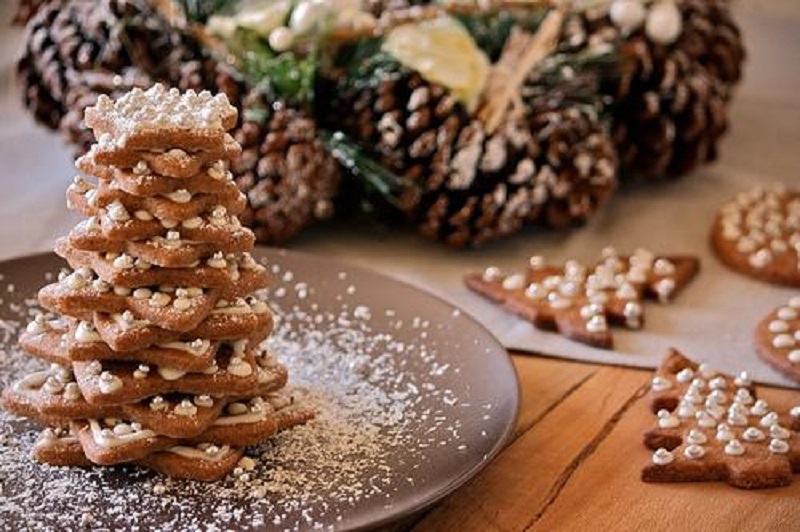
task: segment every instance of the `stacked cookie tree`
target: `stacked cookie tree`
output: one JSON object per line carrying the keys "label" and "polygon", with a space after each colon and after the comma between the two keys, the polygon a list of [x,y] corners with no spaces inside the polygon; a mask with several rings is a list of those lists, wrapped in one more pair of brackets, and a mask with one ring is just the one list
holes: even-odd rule
{"label": "stacked cookie tree", "polygon": [[68,205],[89,217],[56,243],[56,251],[72,268],[38,293],[41,305],[59,317],[37,316],[21,337],[21,346],[32,355],[53,363],[50,369],[29,375],[3,391],[5,408],[48,424],[35,446],[33,455],[41,461],[65,466],[135,462],[173,476],[212,480],[223,476],[237,464],[246,446],[260,443],[280,429],[308,420],[311,414],[295,407],[282,392],[288,373],[260,344],[272,330],[272,315],[266,303],[253,295],[267,284],[267,271],[250,256],[255,236],[236,218],[246,203],[228,171],[228,162],[241,151],[227,131],[235,125],[237,113],[224,95],[171,91],[157,84],[146,91],[135,89],[115,101],[103,96],[86,113],[86,122],[99,141],[76,164],[82,172],[96,176],[96,185],[78,176],[67,192]]}

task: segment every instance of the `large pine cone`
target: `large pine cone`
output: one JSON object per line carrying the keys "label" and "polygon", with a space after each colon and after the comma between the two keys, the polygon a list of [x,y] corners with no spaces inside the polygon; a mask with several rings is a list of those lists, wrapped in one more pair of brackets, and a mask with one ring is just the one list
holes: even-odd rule
{"label": "large pine cone", "polygon": [[12,24],[24,26],[37,13],[40,8],[48,2],[48,0],[17,0],[17,4],[15,13],[12,19]]}
{"label": "large pine cone", "polygon": [[[52,0],[43,6],[29,24],[29,40],[17,68],[26,104],[40,121],[53,128],[59,128],[80,152],[87,150],[93,140],[83,122],[83,112],[101,94],[118,95],[135,86],[145,87],[157,81],[186,90],[224,92],[240,112],[235,137],[243,144],[244,155],[233,168],[236,181],[251,201],[245,220],[251,222],[260,241],[267,243],[283,242],[313,221],[330,215],[340,179],[339,168],[317,138],[314,120],[288,107],[273,112],[258,93],[231,66],[211,56],[192,34],[173,27],[145,0]],[[253,119],[252,106],[268,109],[269,120]]]}
{"label": "large pine cone", "polygon": [[619,58],[620,76],[606,85],[603,91],[613,97],[614,130],[613,134],[620,156],[620,164],[624,174],[634,178],[647,179],[682,176],[698,165],[716,159],[717,143],[727,128],[727,109],[734,84],[740,79],[744,53],[741,35],[732,17],[728,0],[676,0],[682,19],[682,32],[676,41],[668,45],[654,43],[642,27],[624,37],[605,11],[584,13],[567,25],[565,39],[574,49],[605,43],[621,43]]}
{"label": "large pine cone", "polygon": [[240,115],[244,121],[234,134],[243,147],[242,155],[232,168],[238,185],[248,198],[248,209],[243,218],[244,223],[252,226],[260,242],[273,244],[285,242],[312,222],[329,218],[333,213],[333,202],[339,190],[341,175],[340,168],[318,137],[315,121],[300,111],[280,104],[270,105],[256,89],[246,99]]}
{"label": "large pine cone", "polygon": [[406,215],[418,225],[422,234],[457,247],[480,244],[515,232],[527,224],[561,227],[585,221],[607,198],[616,186],[616,158],[611,140],[594,107],[567,103],[557,96],[528,98],[525,112],[508,120],[493,134],[487,134],[481,122],[473,119],[445,88],[425,81],[419,74],[400,68],[391,75],[384,70],[376,87],[350,80],[339,90],[343,98],[330,116],[345,117],[343,129],[383,166],[402,177],[411,185],[402,199]]}

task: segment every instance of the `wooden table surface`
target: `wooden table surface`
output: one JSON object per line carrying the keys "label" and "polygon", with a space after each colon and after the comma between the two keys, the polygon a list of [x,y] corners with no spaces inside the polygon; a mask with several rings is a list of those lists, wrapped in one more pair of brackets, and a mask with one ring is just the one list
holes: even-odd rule
{"label": "wooden table surface", "polygon": [[[521,405],[514,438],[505,450],[474,479],[427,512],[397,526],[404,530],[500,531],[543,530],[623,531],[630,530],[710,531],[745,530],[761,531],[800,530],[800,477],[790,487],[752,491],[733,488],[724,483],[645,484],[639,480],[641,466],[650,460],[651,452],[643,447],[641,433],[653,421],[643,397],[652,375],[651,371],[574,362],[527,355],[512,356],[522,385]],[[776,411],[800,404],[800,391],[761,387],[757,391]]]}

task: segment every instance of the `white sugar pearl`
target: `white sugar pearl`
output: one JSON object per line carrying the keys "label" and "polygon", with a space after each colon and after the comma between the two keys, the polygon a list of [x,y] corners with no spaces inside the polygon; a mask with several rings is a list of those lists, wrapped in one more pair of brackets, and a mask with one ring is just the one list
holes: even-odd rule
{"label": "white sugar pearl", "polygon": [[[497,267],[493,266],[488,266],[485,270],[482,277],[484,281],[489,282],[494,282],[498,281],[502,279],[502,274],[501,270]],[[216,255],[212,258],[217,259],[223,260],[225,259],[221,255],[219,257]]]}
{"label": "white sugar pearl", "polygon": [[652,378],[651,385],[651,389],[656,392],[665,391],[672,388],[672,382],[668,379],[664,377],[660,376],[656,376]]}
{"label": "white sugar pearl", "polygon": [[307,0],[298,3],[293,10],[289,22],[289,26],[295,33],[299,35],[307,33],[313,28],[324,13],[327,8],[320,4]]}
{"label": "white sugar pearl", "polygon": [[615,0],[611,5],[609,12],[609,16],[614,25],[624,32],[628,33],[640,27],[644,22],[647,12],[641,0]]}
{"label": "white sugar pearl", "polygon": [[517,290],[523,288],[525,285],[525,277],[521,274],[513,274],[503,280],[502,285],[503,289],[508,290]]}
{"label": "white sugar pearl", "polygon": [[608,328],[605,316],[601,315],[595,315],[590,318],[586,324],[586,328],[588,332],[595,333],[605,332]]}
{"label": "white sugar pearl", "polygon": [[295,33],[292,29],[282,26],[275,29],[269,34],[268,41],[271,48],[275,51],[280,53],[291,49],[295,41]]}
{"label": "white sugar pearl", "polygon": [[645,27],[645,31],[648,37],[657,44],[668,45],[676,41],[680,35],[682,30],[682,22],[681,15],[673,0],[660,0],[651,6],[646,18]]}

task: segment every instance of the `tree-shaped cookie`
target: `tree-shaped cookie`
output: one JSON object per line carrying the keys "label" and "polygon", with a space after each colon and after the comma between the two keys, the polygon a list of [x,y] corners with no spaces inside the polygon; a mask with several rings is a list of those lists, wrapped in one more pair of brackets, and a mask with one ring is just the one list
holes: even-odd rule
{"label": "tree-shaped cookie", "polygon": [[699,259],[686,256],[658,256],[641,248],[630,256],[619,255],[614,249],[606,248],[599,263],[587,266],[576,260],[570,260],[559,266],[547,265],[542,257],[531,256],[526,273],[504,273],[495,267],[489,267],[482,273],[469,274],[465,278],[466,285],[474,291],[504,306],[510,311],[529,321],[538,328],[554,330],[576,341],[604,348],[612,348],[613,340],[609,325],[617,325],[632,329],[642,328],[644,321],[644,300],[650,298],[664,303],[671,301],[699,271]]}
{"label": "tree-shaped cookie", "polygon": [[675,350],[670,350],[653,378],[649,395],[649,406],[656,415],[655,425],[644,434],[644,444],[654,451],[651,461],[642,469],[642,479],[647,482],[724,481],[735,487],[751,489],[783,486],[791,483],[793,474],[800,471],[800,440],[796,431],[800,428],[800,407],[786,414],[773,412],[765,400],[756,399],[752,383],[744,372],[735,377],[717,372],[706,364],[697,364],[687,359]]}
{"label": "tree-shaped cookie", "polygon": [[58,465],[137,463],[179,477],[212,480],[232,470],[247,446],[258,444],[284,428],[306,421],[312,413],[297,407],[283,391],[288,371],[260,344],[272,331],[273,319],[269,306],[255,295],[268,281],[266,269],[251,257],[255,235],[237,219],[247,203],[232,180],[227,164],[241,149],[226,131],[236,123],[236,111],[223,96],[173,90],[157,85],[146,91],[136,89],[115,101],[102,97],[86,111],[86,122],[99,141],[76,165],[96,179],[75,178],[67,193],[67,205],[87,216],[54,248],[72,267],[38,292],[39,304],[52,314],[36,316],[19,339],[23,350],[50,363],[50,368],[27,375],[3,391],[4,407],[47,425],[33,449],[36,459]]}

